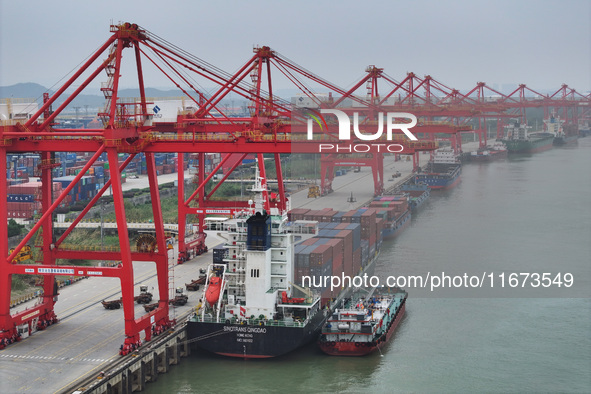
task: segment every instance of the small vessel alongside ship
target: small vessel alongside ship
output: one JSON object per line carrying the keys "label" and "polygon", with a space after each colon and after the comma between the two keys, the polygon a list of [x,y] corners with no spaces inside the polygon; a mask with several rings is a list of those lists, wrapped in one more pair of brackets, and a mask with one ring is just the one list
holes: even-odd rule
{"label": "small vessel alongside ship", "polygon": [[451,148],[441,148],[436,150],[433,158],[427,165],[426,170],[416,175],[415,180],[416,183],[423,183],[432,189],[439,189],[443,190],[452,188],[458,184],[460,180],[461,170],[461,163]]}
{"label": "small vessel alongside ship", "polygon": [[387,291],[383,288],[374,295],[375,287],[366,295],[361,295],[359,290],[350,298],[343,301],[343,306],[334,310],[331,316],[324,325],[318,343],[321,350],[327,354],[337,356],[361,356],[369,354],[384,347],[391,338],[405,313],[405,306],[407,295],[405,291],[398,289]]}
{"label": "small vessel alongside ship", "polygon": [[500,141],[496,141],[492,146],[488,146],[481,148],[476,151],[471,152],[470,157],[470,161],[479,162],[486,162],[491,161],[497,159],[506,158],[508,154],[508,150],[504,143]]}
{"label": "small vessel alongside ship", "polygon": [[526,130],[531,127],[524,124],[519,123],[516,123],[506,126],[506,136],[502,141],[507,147],[508,153],[535,153],[551,149],[554,138],[554,134],[549,132],[538,132],[530,133]]}

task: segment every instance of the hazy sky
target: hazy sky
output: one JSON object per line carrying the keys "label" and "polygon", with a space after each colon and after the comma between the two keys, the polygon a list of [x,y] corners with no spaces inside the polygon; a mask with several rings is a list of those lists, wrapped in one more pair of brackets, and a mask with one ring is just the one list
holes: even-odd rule
{"label": "hazy sky", "polygon": [[[129,21],[137,24],[193,54],[229,72],[234,72],[251,56],[253,45],[267,45],[316,74],[340,86],[348,87],[363,76],[367,65],[377,65],[396,80],[402,80],[410,70],[421,76],[428,74],[449,86],[464,90],[474,87],[478,81],[501,85],[523,83],[536,90],[558,89],[563,82],[583,93],[591,89],[591,0],[480,1],[476,0],[372,1],[194,1],[154,0],[132,1],[123,0],[79,1],[0,0],[0,87],[22,82],[36,82],[48,87],[52,86],[110,37],[109,26],[112,22]],[[163,88],[167,83],[156,80],[147,84]]]}

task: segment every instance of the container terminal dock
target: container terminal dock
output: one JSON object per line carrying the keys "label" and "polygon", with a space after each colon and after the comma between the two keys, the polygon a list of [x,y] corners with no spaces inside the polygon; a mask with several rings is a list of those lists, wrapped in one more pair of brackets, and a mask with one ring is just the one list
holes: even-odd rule
{"label": "container terminal dock", "polygon": [[[101,300],[121,298],[121,291],[117,279],[90,277],[59,289],[59,301],[56,305],[56,312],[61,322],[31,336],[0,351],[1,376],[4,382],[15,388],[15,392],[39,392],[39,388],[43,388],[43,392],[73,392],[76,387],[86,386],[90,382],[101,380],[96,378],[103,372],[112,370],[115,365],[120,365],[122,357],[134,359],[132,355],[121,357],[117,351],[124,331],[124,324],[121,311],[111,311],[102,307]],[[371,174],[367,169],[356,173],[351,171],[344,176],[336,177],[333,184],[334,192],[319,198],[307,198],[308,187],[292,194],[293,208],[321,209],[329,206],[336,210],[350,210],[361,206],[373,200],[373,182]],[[196,278],[200,269],[204,269],[211,261],[211,254],[205,254],[194,258],[180,265],[172,265],[173,286],[183,286]],[[135,288],[146,284],[151,292],[156,294],[158,289],[153,267],[149,263],[135,262]],[[385,172],[391,174],[398,171],[402,174],[387,185],[394,189],[412,174],[412,161],[394,161],[394,156],[386,158]],[[189,299],[187,305],[174,307],[170,315],[180,321],[175,330],[183,330],[182,322],[194,309],[202,297],[202,291],[187,293]],[[124,185],[125,190],[147,186],[147,178],[143,176]],[[207,231],[206,243],[210,249],[221,242],[213,231]],[[158,176],[159,184],[176,180],[177,173]],[[13,313],[26,309],[35,304],[35,299],[14,307]],[[477,142],[463,144],[464,153],[479,147]],[[178,243],[170,253],[170,261],[178,261]],[[135,308],[136,314],[144,314],[143,306],[137,304]],[[352,193],[357,202],[351,202],[350,197]],[[36,376],[34,380],[29,377]]]}
{"label": "container terminal dock", "polygon": [[[56,305],[56,313],[60,318],[60,323],[37,333],[0,351],[1,375],[4,382],[15,388],[17,392],[39,392],[39,388],[43,388],[43,392],[61,392],[76,385],[79,380],[87,377],[96,378],[101,372],[110,370],[113,364],[121,359],[117,351],[123,334],[123,320],[121,311],[104,310],[100,302],[106,299],[116,299],[122,296],[116,278],[100,278],[90,277],[60,289],[59,301]],[[358,173],[349,172],[344,176],[335,178],[334,192],[324,197],[313,199],[307,198],[308,189],[304,189],[291,195],[295,207],[319,209],[329,206],[339,210],[350,210],[373,198],[371,173],[366,170]],[[197,277],[200,268],[206,268],[211,259],[211,254],[206,254],[174,267],[174,284],[181,287]],[[135,288],[146,284],[152,293],[157,293],[157,284],[151,264],[138,262],[136,266]],[[170,313],[180,320],[195,308],[201,296],[200,292],[188,292],[189,300],[185,306],[177,307]],[[390,187],[398,183],[412,172],[412,162],[390,161],[386,168],[394,168],[404,174],[394,182],[389,182]],[[211,248],[221,242],[213,232],[208,231],[207,244]],[[125,189],[140,187],[147,178],[143,177],[125,185]],[[35,300],[14,307],[13,313],[32,306]],[[176,174],[161,175],[158,182],[171,182]],[[352,203],[346,200],[352,193],[356,196],[358,202]],[[135,306],[137,314],[144,314],[142,305]],[[177,247],[171,254],[171,260],[176,261]],[[469,149],[470,145],[465,145],[464,149]],[[36,376],[34,380],[29,377]]]}
{"label": "container terminal dock", "polygon": [[[10,213],[38,216],[14,249],[8,249],[8,231],[0,226],[0,254],[8,257],[0,262],[0,379],[16,392],[72,392],[81,387],[98,392],[135,392],[189,352],[183,331],[183,323],[199,302],[200,292],[188,294],[188,304],[173,306],[174,290],[194,280],[211,261],[207,250],[222,242],[205,228],[206,214],[239,214],[253,204],[248,201],[222,201],[209,198],[248,155],[256,156],[261,178],[267,183],[264,155],[273,156],[278,193],[264,192],[264,212],[287,212],[289,208],[349,210],[367,204],[422,169],[423,162],[445,142],[453,156],[487,148],[487,120],[495,119],[497,141],[504,137],[505,126],[515,118],[526,123],[524,107],[540,106],[573,127],[589,121],[589,98],[564,85],[553,95],[537,95],[523,83],[512,95],[486,100],[487,84],[479,83],[469,94],[461,95],[428,76],[423,79],[410,72],[400,83],[390,79],[381,68],[369,65],[362,80],[347,92],[298,66],[267,46],[259,47],[234,77],[178,49],[136,24],[111,25],[109,38],[53,96],[44,93],[42,105],[27,110],[10,102],[0,109],[8,113],[0,125],[0,172],[7,174],[7,180],[18,177],[24,170],[8,164],[10,155],[35,154],[39,161],[26,163],[42,181],[35,185],[26,185],[27,194],[12,194],[20,185],[0,182],[0,195],[8,198],[0,202],[0,220],[8,220]],[[163,119],[160,107],[144,95],[143,67],[165,54],[177,64],[221,85],[216,93],[208,97],[190,85],[183,90],[193,103],[174,110],[174,119]],[[415,141],[402,134],[408,122],[396,123],[399,131],[379,140],[388,144],[366,144],[354,139],[347,148],[362,155],[343,155],[334,136],[337,123],[316,121],[322,132],[313,128],[312,115],[323,107],[365,117],[361,132],[371,133],[384,112],[397,112],[401,118],[417,122]],[[120,248],[81,249],[63,242],[104,195],[110,195],[115,213]],[[309,188],[290,194],[289,205],[284,184],[281,154],[322,153],[318,198],[309,198]],[[100,85],[106,106],[97,113],[97,124],[90,128],[60,128],[57,118],[69,104],[95,77],[108,79]],[[145,237],[132,248],[129,232],[133,226],[125,211],[126,192],[133,187],[149,187],[155,236]],[[294,80],[307,78],[329,93],[314,94],[307,88],[293,103],[272,94],[274,69],[286,70]],[[178,218],[176,243],[168,244],[158,183],[177,180]],[[140,97],[129,100],[118,96],[123,50],[135,46]],[[11,308],[11,278],[16,274],[42,276],[43,295]],[[66,202],[89,200],[65,232],[56,237],[54,220]],[[248,111],[241,117],[228,117],[218,103],[231,92],[248,100]],[[78,168],[59,183],[52,182],[56,172],[65,166],[58,152],[85,152]],[[197,156],[196,191],[186,190],[186,155]],[[159,299],[151,312],[135,302],[140,285]],[[106,261],[98,266],[57,265],[62,259]],[[42,252],[35,265],[22,258],[32,244]],[[57,273],[83,279],[58,289]],[[229,169],[210,192],[206,185],[224,165]],[[128,166],[147,176],[125,182],[124,172]],[[379,80],[387,80],[395,86],[388,94],[376,88]],[[462,145],[462,133],[472,133],[478,141]],[[104,302],[120,300],[121,310],[108,310]],[[224,155],[217,164],[207,163],[210,152]],[[338,177],[339,167],[359,168]],[[95,71],[82,82],[82,74],[99,64]],[[87,175],[102,180],[91,187]],[[69,87],[81,86],[63,100]],[[16,204],[26,204],[27,209],[10,210]],[[378,146],[396,149],[386,155]],[[188,82],[181,76],[178,87]],[[195,237],[186,236],[196,227]],[[159,154],[168,155],[166,164]]]}
{"label": "container terminal dock", "polygon": [[[121,311],[111,311],[102,307],[101,301],[121,298],[120,287],[116,278],[102,278],[90,277],[59,289],[59,301],[56,305],[56,314],[61,317],[59,324],[35,333],[31,336],[0,351],[1,376],[4,382],[15,388],[17,392],[39,392],[39,388],[43,388],[43,392],[62,392],[67,389],[73,389],[82,382],[95,380],[102,372],[111,370],[115,364],[119,364],[122,358],[117,352],[124,330],[124,323]],[[308,187],[291,195],[294,208],[322,209],[329,206],[336,210],[349,210],[359,207],[373,199],[373,183],[371,172],[366,169],[357,173],[350,171],[345,176],[336,177],[333,184],[334,192],[319,198],[307,198]],[[174,285],[182,287],[198,276],[199,269],[206,268],[211,261],[211,253],[194,258],[180,265],[173,265]],[[152,264],[135,262],[135,289],[141,285],[147,285],[151,292],[156,294],[158,289]],[[386,158],[385,169],[387,173],[401,172],[401,176],[386,185],[393,189],[412,174],[412,161],[394,161],[394,156]],[[202,291],[186,293],[189,297],[187,305],[173,308],[170,315],[177,318],[180,323],[192,312],[202,296]],[[141,177],[124,184],[125,190],[147,186],[147,177]],[[222,241],[211,231],[207,231],[206,243],[210,249]],[[159,183],[175,181],[177,173],[158,176]],[[36,301],[32,300],[14,307],[13,313],[31,307]],[[170,253],[170,260],[176,262],[178,255],[178,243]],[[478,143],[465,143],[462,148],[467,152],[476,147]],[[144,314],[143,305],[136,304],[135,308],[136,314]],[[351,192],[357,201],[350,202]],[[182,330],[183,325],[179,324],[176,330]],[[33,374],[37,379],[31,380]]]}

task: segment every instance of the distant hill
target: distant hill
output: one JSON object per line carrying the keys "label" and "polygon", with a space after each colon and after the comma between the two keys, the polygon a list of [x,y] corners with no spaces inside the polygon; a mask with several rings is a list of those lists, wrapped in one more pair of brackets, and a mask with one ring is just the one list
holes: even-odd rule
{"label": "distant hill", "polygon": [[[42,94],[48,90],[45,87],[36,83],[32,83],[19,83],[14,85],[8,86],[0,86],[0,98],[27,98],[42,99]],[[53,91],[49,91],[50,95],[53,94]]]}
{"label": "distant hill", "polygon": [[[56,91],[51,91],[39,84],[30,82],[28,83],[20,83],[9,86],[0,86],[0,99],[5,98],[29,98],[36,99],[40,106],[42,104],[43,92],[49,92],[51,96]],[[86,110],[89,115],[96,114],[98,110],[103,108],[105,104],[105,100],[103,95],[98,88],[90,87],[86,89],[86,94],[81,94],[74,99],[69,105],[65,112],[74,112],[74,107],[79,107],[82,115]],[[186,96],[180,89],[171,89],[145,88],[146,97],[151,98],[181,97]],[[246,107],[247,101],[243,98],[234,96],[233,98],[225,98],[220,104],[222,108],[225,106],[237,108]],[[129,89],[119,89],[119,96],[124,98],[139,97],[139,89],[135,88]],[[53,105],[54,110],[68,98],[68,92],[65,93]]]}
{"label": "distant hill", "polygon": [[[28,83],[20,83],[8,86],[0,86],[0,98],[31,98],[35,99],[41,104],[44,91],[50,93],[51,96],[55,91],[50,91],[45,87],[39,84],[30,82]],[[104,97],[98,89],[87,88],[89,93],[96,91],[96,94],[81,94],[73,100],[69,107],[79,106],[80,107],[88,106],[90,108],[98,108],[104,106]],[[179,97],[184,95],[183,92],[177,89],[173,90],[164,90],[153,88],[146,88],[146,97]],[[139,97],[139,89],[120,89],[119,94],[120,97]],[[64,101],[69,96],[65,94],[53,105],[54,109]]]}

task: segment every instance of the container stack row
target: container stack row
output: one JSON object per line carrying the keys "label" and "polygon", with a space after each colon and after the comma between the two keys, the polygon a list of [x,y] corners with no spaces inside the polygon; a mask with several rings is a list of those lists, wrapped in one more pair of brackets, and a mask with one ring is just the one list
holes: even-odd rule
{"label": "container stack row", "polygon": [[[41,202],[42,190],[42,186],[41,182],[27,182],[8,186],[7,191],[7,208],[8,218],[18,218],[27,220],[31,218],[36,214],[40,212],[42,208]],[[62,185],[58,182],[53,182],[52,187],[52,201],[59,197],[62,191]],[[70,203],[69,199],[67,199],[61,204],[66,205]]]}
{"label": "container stack row", "polygon": [[322,293],[322,299],[334,298],[341,289],[330,289],[330,278],[326,281],[322,278],[344,275],[350,277],[357,275],[370,264],[379,250],[382,240],[382,232],[387,215],[383,213],[379,215],[375,209],[366,208],[344,212],[340,212],[329,209],[319,210],[295,209],[289,212],[290,221],[318,221],[318,234],[296,245],[295,254],[294,276],[297,283],[301,283],[304,276],[316,277],[316,284],[323,284],[317,287]]}

